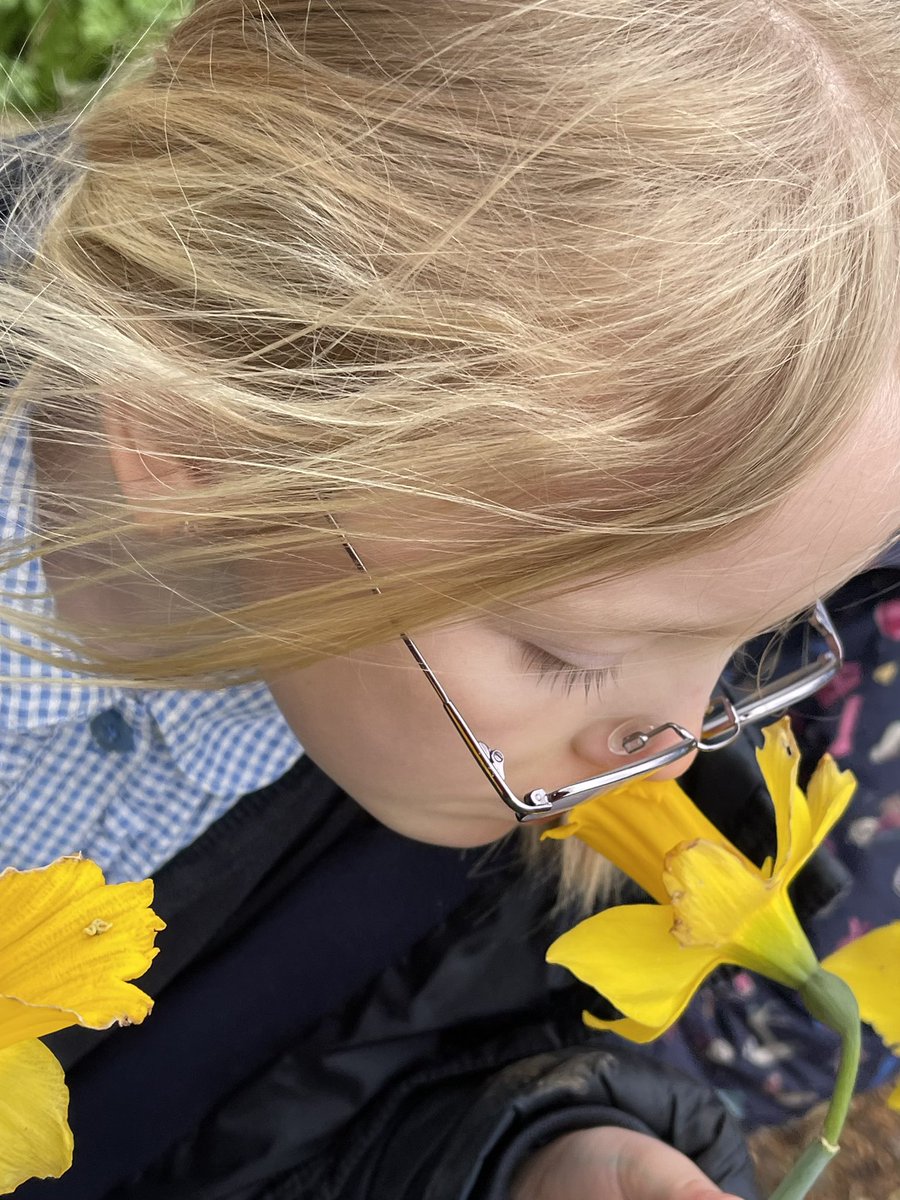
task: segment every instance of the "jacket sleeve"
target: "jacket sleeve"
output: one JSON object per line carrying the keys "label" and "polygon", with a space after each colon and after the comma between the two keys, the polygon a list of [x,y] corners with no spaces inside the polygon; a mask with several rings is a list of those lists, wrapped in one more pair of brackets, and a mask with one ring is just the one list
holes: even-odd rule
{"label": "jacket sleeve", "polygon": [[400,1102],[383,1105],[363,1129],[355,1130],[352,1154],[341,1156],[341,1168],[320,1194],[339,1200],[508,1200],[510,1183],[517,1169],[540,1147],[573,1130],[613,1125],[663,1139],[689,1157],[721,1187],[747,1200],[756,1199],[753,1167],[740,1131],[713,1092],[678,1072],[653,1062],[615,1038],[598,1046],[575,1045],[521,1058],[485,1078],[449,1076],[439,1081],[424,1078],[407,1087]]}

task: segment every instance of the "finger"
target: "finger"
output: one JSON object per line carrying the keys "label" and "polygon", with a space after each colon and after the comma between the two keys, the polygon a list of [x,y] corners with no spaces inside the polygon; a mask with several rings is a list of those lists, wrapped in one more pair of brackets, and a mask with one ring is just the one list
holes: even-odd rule
{"label": "finger", "polygon": [[620,1175],[623,1200],[740,1200],[721,1191],[695,1163],[666,1143],[633,1135],[640,1138],[637,1154],[624,1140],[620,1145]]}

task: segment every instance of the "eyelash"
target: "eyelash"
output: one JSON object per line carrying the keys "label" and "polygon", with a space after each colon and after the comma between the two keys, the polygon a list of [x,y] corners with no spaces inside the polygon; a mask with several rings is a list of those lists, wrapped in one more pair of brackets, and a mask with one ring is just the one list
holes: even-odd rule
{"label": "eyelash", "polygon": [[619,667],[613,666],[594,668],[581,668],[565,662],[549,652],[531,644],[522,644],[522,659],[526,670],[537,670],[541,677],[541,682],[549,681],[551,685],[561,684],[567,697],[580,684],[584,689],[585,699],[589,699],[594,691],[598,696],[604,687],[618,683],[621,672]]}

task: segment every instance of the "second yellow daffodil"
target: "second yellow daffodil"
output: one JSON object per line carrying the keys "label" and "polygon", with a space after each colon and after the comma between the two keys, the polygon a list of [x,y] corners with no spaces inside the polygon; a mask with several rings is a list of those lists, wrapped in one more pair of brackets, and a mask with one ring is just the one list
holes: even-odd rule
{"label": "second yellow daffodil", "polygon": [[68,856],[40,869],[0,871],[0,1194],[8,1194],[30,1177],[60,1176],[72,1162],[73,1138],[67,1122],[68,1094],[61,1067],[51,1052],[37,1038],[77,1023],[97,1029],[141,1022],[150,1011],[153,1001],[129,981],[143,974],[156,954],[155,934],[166,926],[149,907],[153,893],[152,881],[106,885],[100,868],[88,859]]}
{"label": "second yellow daffodil", "polygon": [[598,1028],[609,1028],[639,1043],[655,1039],[681,1015],[698,986],[717,966],[728,963],[754,970],[790,987],[800,988],[820,967],[795,914],[787,892],[792,881],[844,811],[856,786],[851,773],[841,772],[827,754],[818,765],[805,797],[797,782],[799,752],[787,718],[768,728],[757,758],[774,804],[777,839],[776,855],[758,867],[719,832],[675,782],[639,781],[574,808],[566,825],[546,832],[547,838],[579,837],[633,879],[658,903],[616,906],[591,917],[557,939],[548,950],[548,961],[562,965],[608,998],[624,1017],[606,1022],[585,1014],[586,1022]]}
{"label": "second yellow daffodil", "polygon": [[[840,978],[851,988],[858,1002],[862,1019],[871,1025],[894,1054],[900,1054],[900,1006],[897,999],[900,980],[900,920],[871,931],[848,943],[826,958],[821,964],[823,969]],[[900,1111],[900,1083],[888,1099],[892,1108]]]}

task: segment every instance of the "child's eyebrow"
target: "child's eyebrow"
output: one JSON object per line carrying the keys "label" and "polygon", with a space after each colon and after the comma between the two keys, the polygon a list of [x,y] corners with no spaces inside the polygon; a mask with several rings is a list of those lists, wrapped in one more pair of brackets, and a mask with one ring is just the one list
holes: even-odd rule
{"label": "child's eyebrow", "polygon": [[667,623],[665,627],[657,628],[642,626],[639,630],[633,629],[619,631],[624,632],[647,634],[655,636],[676,636],[730,638],[748,641],[763,634],[781,632],[802,620],[811,609],[811,605],[794,612],[791,616],[777,620],[768,620],[764,622],[736,623],[726,626],[714,626],[708,622],[704,624],[696,623]]}
{"label": "child's eyebrow", "polygon": [[[783,634],[796,625],[805,621],[811,613],[816,602],[826,601],[828,596],[843,586],[842,582],[828,592],[824,592],[808,603],[795,607],[787,616],[765,615],[750,618],[733,620],[720,624],[711,619],[694,621],[683,620],[667,621],[657,625],[645,624],[627,627],[604,622],[604,632],[629,636],[685,637],[726,639],[742,644],[766,634]],[[654,622],[660,621],[660,613],[653,613]]]}
{"label": "child's eyebrow", "polygon": [[[662,637],[671,636],[721,638],[745,641],[769,632],[781,632],[805,618],[812,608],[811,603],[793,611],[789,616],[780,618],[743,621],[732,621],[723,626],[711,620],[691,622],[687,621],[672,622],[662,618],[663,623],[655,624],[661,620],[661,614],[657,612],[646,622],[631,625],[618,623],[617,618],[604,615],[597,625],[588,627],[581,619],[579,633],[583,636],[620,635],[627,638]],[[571,637],[571,630],[562,630],[556,622],[542,626],[536,625],[522,626],[529,636],[537,631]]]}

